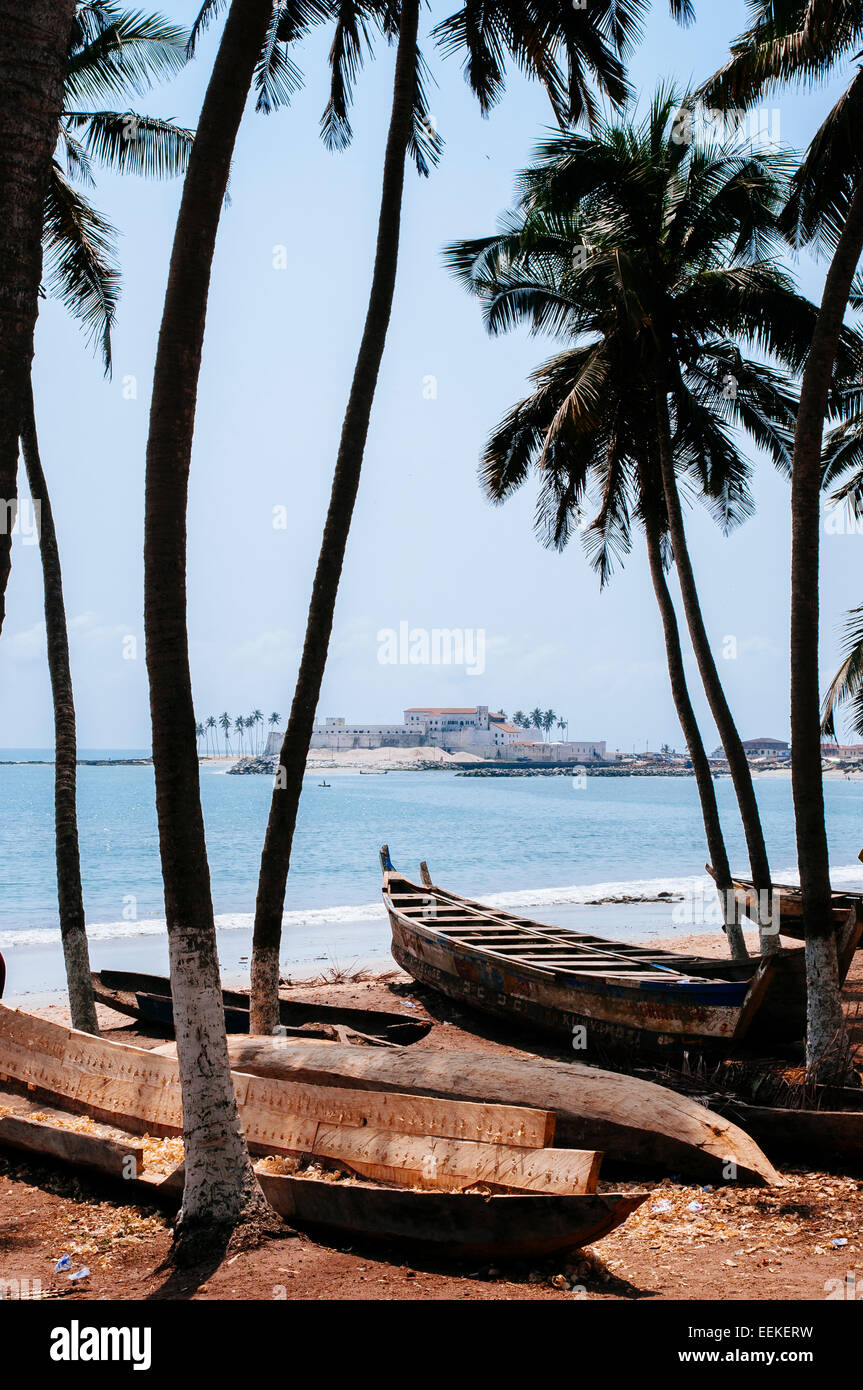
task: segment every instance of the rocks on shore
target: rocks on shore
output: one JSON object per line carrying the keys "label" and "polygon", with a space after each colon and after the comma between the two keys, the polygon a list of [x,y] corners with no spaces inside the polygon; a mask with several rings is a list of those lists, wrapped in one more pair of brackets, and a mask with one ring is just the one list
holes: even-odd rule
{"label": "rocks on shore", "polygon": [[227,770],[227,775],[250,775],[263,774],[274,776],[278,767],[278,755],[260,755],[243,757]]}
{"label": "rocks on shore", "polygon": [[685,767],[661,766],[638,767],[596,766],[585,764],[568,764],[548,767],[538,766],[515,767],[511,765],[489,765],[458,772],[457,777],[521,777],[586,775],[592,777],[693,777],[692,769]]}

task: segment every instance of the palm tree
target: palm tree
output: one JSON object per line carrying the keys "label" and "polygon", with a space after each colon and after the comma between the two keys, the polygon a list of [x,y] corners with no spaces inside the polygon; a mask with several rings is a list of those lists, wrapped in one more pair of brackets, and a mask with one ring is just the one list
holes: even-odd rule
{"label": "palm tree", "polygon": [[[399,8],[399,40],[393,104],[386,151],[375,266],[366,323],[344,421],[323,537],[313,587],[299,672],[280,758],[283,773],[274,789],[259,876],[252,955],[251,1027],[266,1033],[278,1024],[278,960],[285,892],[298,806],[328,650],[346,546],[356,500],[377,380],[387,335],[395,287],[406,155],[411,149],[421,174],[436,157],[440,144],[428,121],[424,90],[424,62],[416,47],[420,0],[405,0],[386,6],[389,28],[395,27],[391,12]],[[434,30],[443,53],[463,56],[465,76],[486,115],[504,91],[507,55],[530,77],[542,82],[560,125],[595,116],[598,108],[591,82],[613,103],[621,103],[629,93],[622,60],[638,34],[643,0],[597,0],[575,6],[568,0],[545,0],[538,6],[507,0],[465,0],[460,9]],[[342,143],[349,133],[344,102],[331,104],[333,143]],[[692,18],[691,0],[672,0],[671,9],[682,19]]]}
{"label": "palm tree", "polygon": [[201,740],[204,736],[205,732],[204,725],[200,722],[196,722],[196,737],[199,756],[200,754],[200,746]]}
{"label": "palm tree", "polygon": [[524,712],[519,709],[513,714],[512,721],[513,725],[518,728],[526,727]]}
{"label": "palm tree", "polygon": [[534,727],[539,733],[543,733],[543,712],[537,705],[529,716],[529,723],[527,727]]}
{"label": "palm tree", "polygon": [[11,565],[11,529],[8,508],[17,508],[19,440],[26,418],[29,393],[28,383],[41,277],[41,234],[44,204],[62,104],[65,63],[75,7],[74,0],[34,0],[25,7],[16,0],[0,0],[0,41],[3,81],[0,90],[0,204],[5,212],[0,222],[0,385],[0,506],[3,510],[0,528],[0,631],[5,617],[5,596]]}
{"label": "palm tree", "polygon": [[242,756],[244,752],[244,741],[245,721],[243,717],[238,715],[234,721],[234,728],[238,738],[240,755]]}
{"label": "palm tree", "polygon": [[557,716],[553,709],[548,709],[543,713],[542,724],[543,731],[547,740],[550,740],[552,730],[554,727]]}
{"label": "palm tree", "polygon": [[[140,94],[162,76],[175,72],[185,59],[185,34],[156,16],[130,14],[109,0],[88,0],[77,5],[66,56],[63,106],[59,123],[59,148],[65,151],[66,173],[54,158],[45,199],[42,234],[47,290],[62,300],[100,348],[106,372],[110,373],[111,331],[117,301],[119,274],[113,255],[114,231],[75,184],[93,185],[96,165],[120,171],[162,175],[182,172],[192,133],[136,113],[81,109],[83,105]],[[98,1032],[89,963],[77,828],[77,748],[75,712],[59,550],[38,441],[32,383],[28,383],[21,443],[31,494],[40,512],[40,552],[43,574],[47,650],[55,726],[55,828],[59,915],[73,1025],[80,1030]],[[137,122],[133,137],[128,122]]]}
{"label": "palm tree", "polygon": [[566,721],[561,717],[557,719],[557,727],[559,731],[563,733],[568,729],[568,725]]}
{"label": "palm tree", "polygon": [[262,713],[259,709],[255,709],[252,713],[251,719],[256,732],[255,743],[255,749],[256,753],[260,753],[261,749],[260,739],[257,734],[258,728],[264,724],[264,717]]}
{"label": "palm tree", "polygon": [[227,712],[223,712],[219,718],[219,724],[222,729],[224,737],[225,749],[226,757],[229,753],[230,749],[230,741],[229,737],[231,728],[231,717]]}
{"label": "palm tree", "polygon": [[[248,1156],[230,1072],[194,735],[185,594],[187,493],[196,397],[213,254],[236,138],[248,94],[274,26],[294,22],[295,5],[273,8],[272,0],[234,0],[229,10],[190,155],[173,246],[154,375],[147,454],[144,563],[146,656],[149,677],[157,808],[186,1147],[185,1185],[174,1256],[181,1262],[198,1259],[204,1250],[221,1248],[240,1224],[266,1227],[271,1217]],[[274,37],[264,76],[287,57]]]}
{"label": "palm tree", "polygon": [[705,95],[712,105],[747,106],[786,83],[822,84],[838,69],[848,74],[849,84],[817,132],[797,173],[785,220],[786,231],[798,247],[814,242],[830,251],[831,259],[803,373],[795,432],[791,501],[792,552],[791,577],[791,759],[798,860],[806,924],[808,995],[807,1066],[810,1074],[826,1080],[846,1067],[844,1024],[831,910],[829,856],[824,810],[818,656],[821,453],[830,389],[852,286],[863,250],[863,169],[859,137],[863,107],[863,73],[858,62],[863,30],[863,0],[756,0],[751,28],[733,45],[730,61],[706,86]]}
{"label": "palm tree", "polygon": [[[647,405],[653,438],[638,445],[642,459],[649,449],[661,473],[664,511],[679,576],[687,620],[703,683],[734,774],[754,878],[761,893],[770,894],[769,866],[748,764],[722,689],[700,608],[687,546],[677,481],[678,468],[697,485],[724,526],[735,524],[752,510],[745,482],[749,467],[734,445],[726,425],[740,424],[786,468],[794,399],[784,378],[744,358],[737,341],[753,341],[796,369],[802,363],[815,312],[767,257],[777,239],[775,219],[783,187],[781,160],[722,147],[706,148],[675,141],[679,108],[674,92],[660,89],[642,125],[598,123],[590,137],[567,133],[541,146],[538,164],[523,176],[523,216],[498,237],[457,245],[448,253],[455,270],[484,301],[491,332],[525,321],[580,343],[536,374],[537,392],[513,411],[492,440],[486,466],[518,482],[535,448],[554,492],[555,447],[564,456],[587,428],[597,438],[597,405],[607,403],[621,372],[635,371],[652,391]],[[635,434],[637,422],[621,413],[620,434],[605,439],[608,458],[596,474],[603,488],[598,566],[604,582],[616,552],[629,549],[628,514],[615,494],[633,481],[622,466],[612,467],[625,429]],[[581,504],[585,479],[583,473],[560,498],[558,544]],[[762,950],[775,945],[775,934],[764,921]],[[735,391],[723,389],[729,372],[735,377]],[[647,239],[645,227],[660,229]]]}

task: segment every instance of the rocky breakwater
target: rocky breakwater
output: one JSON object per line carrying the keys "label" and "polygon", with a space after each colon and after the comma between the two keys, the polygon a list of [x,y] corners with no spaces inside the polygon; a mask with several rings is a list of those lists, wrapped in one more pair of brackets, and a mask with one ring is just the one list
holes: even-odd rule
{"label": "rocky breakwater", "polygon": [[263,774],[274,776],[278,766],[278,755],[260,755],[243,757],[227,770],[228,775],[250,775]]}

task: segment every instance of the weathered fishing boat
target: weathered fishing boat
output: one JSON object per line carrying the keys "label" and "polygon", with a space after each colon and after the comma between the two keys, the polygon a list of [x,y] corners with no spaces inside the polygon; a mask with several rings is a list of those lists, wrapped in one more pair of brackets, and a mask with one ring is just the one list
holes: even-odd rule
{"label": "weathered fishing boat", "polygon": [[[772,909],[774,917],[778,914],[779,935],[795,940],[804,940],[803,904],[801,888],[794,885],[774,883],[772,887],[773,900]],[[863,893],[834,891],[832,895],[833,915],[838,937],[847,925],[852,909],[856,915],[855,920],[863,926]],[[758,896],[752,879],[736,878],[731,879],[739,916],[753,919],[757,910]],[[863,932],[858,932],[853,950],[863,948]],[[708,872],[715,877],[711,865],[706,865]]]}
{"label": "weathered fishing boat", "polygon": [[[596,1193],[601,1153],[553,1148],[554,1115],[532,1107],[499,1106],[272,1080],[235,1073],[234,1082],[250,1152],[297,1160],[297,1173],[258,1171],[263,1189],[274,1208],[293,1222],[368,1238],[411,1241],[443,1253],[527,1256],[577,1247],[611,1230],[644,1200],[645,1194]],[[147,1172],[148,1144],[183,1133],[177,1064],[173,1058],[80,1033],[0,1006],[0,1144],[122,1178],[155,1196],[175,1201],[182,1184],[182,1171]],[[319,1181],[319,1164],[347,1176],[343,1181]]]}
{"label": "weathered fishing boat", "polygon": [[799,1040],[805,1028],[805,977],[802,951],[795,950],[743,962],[710,960],[609,940],[535,922],[504,911],[492,909],[433,885],[424,864],[422,887],[394,870],[386,845],[381,850],[384,901],[392,927],[392,953],[397,962],[417,980],[468,1006],[569,1038],[583,1060],[599,1061],[606,1055],[666,1056],[684,1049],[707,1054],[727,1054],[732,1048]]}
{"label": "weathered fishing boat", "polygon": [[[321,1003],[306,1003],[281,997],[279,1006],[281,1025],[299,1036],[319,1036],[338,1041],[342,1029],[366,1041],[408,1045],[425,1036],[432,1025],[429,1021],[394,1012],[346,1007]],[[170,980],[166,977],[123,971],[104,970],[91,975],[96,1001],[126,1015],[152,1023],[173,1032],[174,1023]],[[223,989],[226,1028],[229,1033],[249,1033],[249,995],[243,992]]]}

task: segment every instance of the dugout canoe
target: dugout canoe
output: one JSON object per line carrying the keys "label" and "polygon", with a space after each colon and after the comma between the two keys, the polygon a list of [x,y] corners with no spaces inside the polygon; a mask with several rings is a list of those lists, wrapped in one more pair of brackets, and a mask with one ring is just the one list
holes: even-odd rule
{"label": "dugout canoe", "polygon": [[[325,1181],[299,1175],[283,1175],[258,1171],[258,1179],[269,1203],[290,1225],[334,1238],[407,1245],[429,1254],[461,1258],[468,1256],[534,1258],[583,1247],[618,1227],[646,1199],[647,1193],[619,1194],[474,1193],[419,1190],[363,1181]],[[84,1134],[73,1129],[77,1116],[56,1106],[47,1109],[0,1090],[0,1147],[28,1154],[42,1162],[58,1163],[122,1184],[127,1201],[130,1195],[175,1209],[182,1196],[183,1166],[164,1176],[146,1169],[140,1137],[117,1126],[101,1125]]]}
{"label": "dugout canoe", "polygon": [[[752,1138],[734,1123],[689,1097],[653,1082],[577,1062],[563,1062],[527,1055],[515,1057],[498,1052],[448,1051],[421,1048],[365,1049],[287,1039],[232,1036],[227,1042],[233,1070],[266,1078],[303,1080],[312,1084],[517,1105],[537,1105],[556,1116],[555,1142],[568,1147],[602,1150],[607,1163],[633,1171],[678,1174],[705,1182],[726,1183],[732,1174],[742,1184],[781,1184],[781,1177]],[[167,1044],[156,1051],[171,1053],[176,1045]]]}
{"label": "dugout canoe", "polygon": [[[360,1177],[360,1181],[321,1181],[311,1176],[259,1173],[263,1188],[274,1209],[295,1224],[360,1238],[409,1242],[441,1253],[528,1256],[575,1248],[599,1237],[626,1219],[647,1194],[596,1193],[600,1153],[550,1148],[555,1117],[538,1109],[326,1087],[233,1074],[250,1152],[310,1157]],[[80,1033],[0,1006],[0,1144],[103,1173],[175,1202],[181,1175],[147,1175],[141,1134],[175,1136],[183,1132],[177,1066],[173,1058]],[[74,1129],[75,1116],[88,1116],[87,1132]]]}
{"label": "dugout canoe", "polygon": [[684,1051],[722,1056],[738,1048],[797,1041],[805,1032],[805,975],[802,951],[795,950],[737,963],[682,956],[652,947],[612,941],[537,922],[483,905],[433,885],[424,866],[422,887],[394,870],[386,844],[381,851],[384,902],[391,924],[393,957],[413,978],[474,1009],[552,1033],[570,1041],[584,1060],[600,1062],[606,1057],[666,1058]]}
{"label": "dugout canoe", "polygon": [[[348,1007],[315,1002],[309,1003],[282,997],[279,1004],[281,1025],[307,1036],[317,1030],[320,1036],[338,1040],[338,1029],[345,1029],[368,1041],[409,1045],[425,1036],[432,1026],[431,1021],[396,1012]],[[96,1001],[125,1015],[151,1023],[173,1032],[174,1025],[170,978],[117,970],[105,970],[91,974]],[[249,996],[246,992],[223,989],[226,1028],[229,1033],[249,1033]]]}
{"label": "dugout canoe", "polygon": [[761,1106],[721,1096],[713,1102],[721,1107],[723,1113],[745,1127],[771,1159],[798,1162],[805,1160],[816,1163],[820,1172],[863,1167],[863,1109],[838,1110],[787,1108],[775,1106]]}

